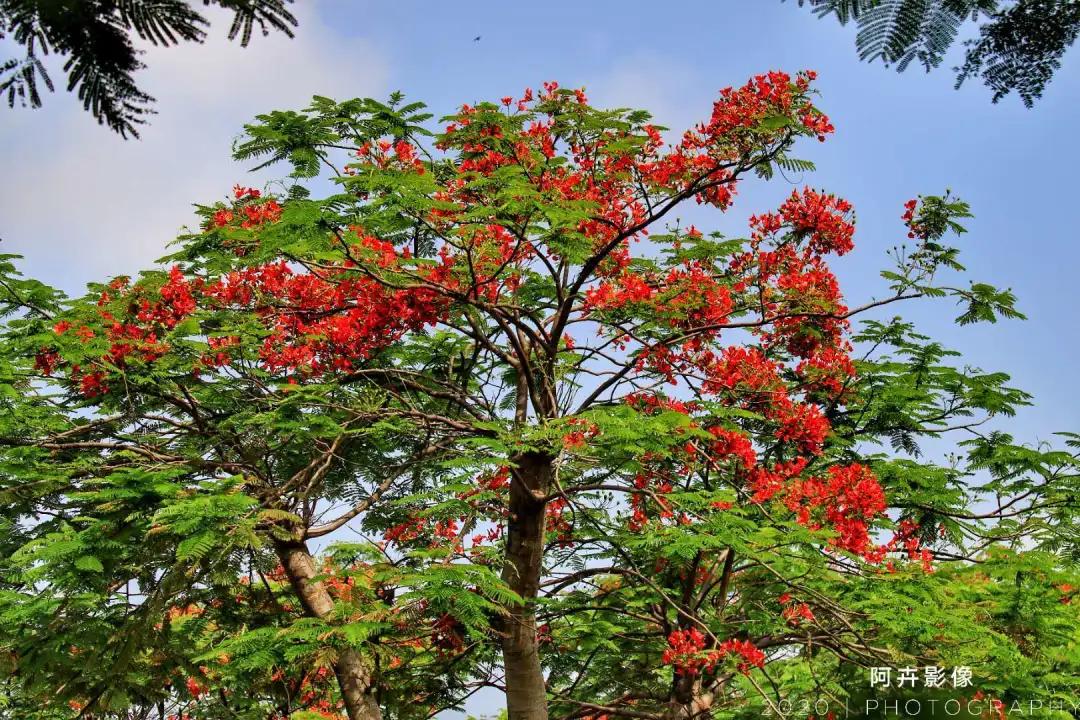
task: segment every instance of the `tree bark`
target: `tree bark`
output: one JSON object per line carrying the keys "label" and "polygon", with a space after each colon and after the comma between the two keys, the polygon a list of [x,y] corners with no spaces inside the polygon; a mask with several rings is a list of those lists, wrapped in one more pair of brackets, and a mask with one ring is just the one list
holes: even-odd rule
{"label": "tree bark", "polygon": [[[332,613],[334,601],[323,583],[315,578],[320,574],[304,541],[275,542],[275,549],[288,579],[306,614],[312,617],[327,619]],[[381,720],[381,711],[374,694],[375,688],[371,672],[358,651],[351,647],[339,652],[334,668],[349,720]]]}
{"label": "tree bark", "polygon": [[526,602],[506,608],[509,614],[502,639],[508,720],[548,720],[545,680],[539,658],[535,609],[535,601],[538,595],[543,556],[545,528],[545,498],[552,484],[554,458],[543,453],[527,452],[512,458],[515,467],[510,488],[506,559],[501,578]]}
{"label": "tree bark", "polygon": [[714,694],[703,689],[700,678],[680,678],[666,710],[662,716],[668,720],[692,720],[696,718],[709,717],[714,698]]}

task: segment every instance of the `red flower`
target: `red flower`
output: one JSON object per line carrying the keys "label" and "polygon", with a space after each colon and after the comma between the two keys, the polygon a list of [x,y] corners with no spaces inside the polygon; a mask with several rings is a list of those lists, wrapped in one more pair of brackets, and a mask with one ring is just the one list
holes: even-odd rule
{"label": "red flower", "polygon": [[276,222],[280,218],[282,211],[281,207],[273,198],[261,203],[244,205],[243,210],[245,218],[241,223],[241,227],[248,229],[272,222]]}
{"label": "red flower", "polygon": [[208,691],[206,687],[198,682],[195,678],[188,677],[185,684],[188,691],[193,698],[197,700],[199,698]]}
{"label": "red flower", "polygon": [[777,403],[771,415],[778,424],[775,435],[778,440],[796,444],[802,452],[812,455],[820,454],[824,442],[830,430],[830,424],[816,404],[796,404],[789,401],[783,401]]}
{"label": "red flower", "polygon": [[926,230],[915,221],[916,208],[919,202],[915,199],[910,199],[904,205],[905,211],[901,217],[903,221],[909,230],[908,235],[909,238],[925,238]]}
{"label": "red flower", "polygon": [[748,673],[751,666],[752,667],[762,668],[765,663],[765,656],[763,652],[748,640],[725,640],[720,646],[721,657],[734,654],[742,658],[738,665],[738,669],[744,673]]}
{"label": "red flower", "polygon": [[780,207],[780,214],[784,221],[791,226],[795,232],[805,235],[809,241],[809,249],[816,254],[835,253],[842,256],[853,248],[854,225],[846,218],[852,208],[850,203],[833,195],[820,193],[805,187],[801,193],[794,191],[787,201]]}
{"label": "red flower", "polygon": [[738,669],[744,673],[748,673],[751,667],[763,667],[765,662],[765,654],[749,640],[733,639],[725,640],[714,650],[704,651],[706,640],[703,634],[696,628],[671,632],[668,639],[668,647],[662,655],[662,664],[675,665],[675,672],[680,675],[694,676],[703,671],[712,672],[718,663],[728,657],[734,656],[739,658]]}
{"label": "red flower", "polygon": [[719,459],[731,458],[737,460],[746,471],[752,469],[756,463],[756,453],[748,437],[738,432],[719,427],[713,427],[708,430],[716,439],[711,448],[712,454]]}
{"label": "red flower", "polygon": [[80,391],[86,398],[91,399],[108,392],[108,388],[104,381],[104,373],[97,371],[98,372],[88,373],[81,376],[79,383]]}
{"label": "red flower", "polygon": [[231,210],[222,209],[215,212],[212,219],[212,224],[217,227],[223,227],[227,225],[232,221],[234,216]]}
{"label": "red flower", "polygon": [[46,376],[51,376],[62,360],[56,350],[49,348],[44,348],[36,354],[34,368]]}

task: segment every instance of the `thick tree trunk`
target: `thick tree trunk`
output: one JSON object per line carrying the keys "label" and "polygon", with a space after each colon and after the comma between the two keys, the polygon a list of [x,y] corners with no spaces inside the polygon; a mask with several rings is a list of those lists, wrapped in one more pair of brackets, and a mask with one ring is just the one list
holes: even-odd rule
{"label": "thick tree trunk", "polygon": [[545,503],[542,499],[552,486],[553,458],[545,454],[530,452],[512,458],[516,466],[511,483],[506,555],[502,578],[526,603],[510,607],[502,644],[503,651],[508,719],[513,720],[548,720],[546,686],[539,657],[535,611],[535,600],[538,595],[543,556],[545,527]]}
{"label": "thick tree trunk", "polygon": [[693,678],[680,678],[676,683],[676,687],[670,700],[664,716],[668,720],[692,720],[696,718],[709,717],[715,694],[703,690],[701,680]]}
{"label": "thick tree trunk", "polygon": [[[306,613],[311,617],[326,618],[332,614],[334,602],[322,581],[315,579],[319,574],[314,561],[305,543],[301,541],[275,542],[275,549],[291,585]],[[334,668],[349,720],[381,720],[381,711],[375,697],[372,677],[359,652],[351,648],[340,651]]]}

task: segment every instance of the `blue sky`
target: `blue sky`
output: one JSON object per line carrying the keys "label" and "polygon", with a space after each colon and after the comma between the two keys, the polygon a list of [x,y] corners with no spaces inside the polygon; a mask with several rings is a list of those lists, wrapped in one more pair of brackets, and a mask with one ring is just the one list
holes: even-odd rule
{"label": "blue sky", "polygon": [[948,69],[927,76],[914,68],[903,75],[856,61],[852,29],[816,19],[792,0],[730,0],[672,3],[552,1],[541,3],[326,0],[303,4],[297,39],[258,38],[248,50],[224,42],[219,22],[207,47],[149,51],[142,82],[158,99],[158,115],[139,142],[125,142],[96,126],[65,93],[49,96],[42,111],[0,111],[0,147],[8,161],[0,181],[0,252],[22,253],[29,273],[71,291],[110,274],[135,271],[163,253],[166,244],[192,216],[190,204],[222,198],[236,181],[258,185],[274,174],[252,178],[229,158],[229,145],[245,120],[267,109],[301,106],[311,94],[382,97],[395,88],[445,114],[463,102],[500,98],[552,78],[569,87],[584,86],[596,104],[643,107],[674,130],[706,117],[717,90],[769,69],[817,69],[822,106],[838,129],[827,143],[806,142],[797,154],[817,162],[819,171],[809,176],[742,186],[735,208],[725,217],[693,217],[700,226],[742,234],[748,214],[771,208],[795,186],[823,187],[853,201],[858,214],[857,250],[837,265],[850,305],[885,293],[877,272],[887,265],[885,250],[904,239],[899,219],[904,199],[949,188],[972,204],[976,216],[960,243],[971,278],[1014,289],[1029,320],[957,329],[942,303],[910,305],[903,310],[924,332],[964,352],[963,363],[1011,373],[1017,385],[1034,393],[1038,404],[1005,426],[1022,440],[1048,439],[1054,430],[1078,430],[1080,390],[1072,375],[1078,335],[1080,245],[1076,237],[1078,147],[1072,130],[1080,96],[1080,52],[1069,57],[1041,103],[1028,111],[1014,97],[992,106],[987,89],[975,82],[956,92]]}

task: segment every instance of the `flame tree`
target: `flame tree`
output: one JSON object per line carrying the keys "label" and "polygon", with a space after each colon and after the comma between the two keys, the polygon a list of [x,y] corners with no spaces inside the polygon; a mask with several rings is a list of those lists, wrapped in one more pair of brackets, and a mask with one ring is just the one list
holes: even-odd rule
{"label": "flame tree", "polygon": [[[812,102],[812,75],[773,72],[721,92],[707,119],[669,143],[644,111],[594,109],[583,93],[556,86],[461,109],[433,136],[421,104],[316,98],[309,110],[260,115],[236,148],[238,158],[292,163],[291,185],[280,197],[237,185],[231,201],[201,208],[203,221],[159,270],[93,287],[89,296],[69,300],[7,268],[3,448],[6,537],[3,645],[13,672],[11,701],[37,712],[178,717],[429,717],[488,685],[504,690],[511,720],[612,715],[650,718],[749,713],[822,689],[836,694],[860,667],[891,659],[951,661],[1009,657],[983,678],[998,695],[1047,672],[1017,637],[1033,629],[1060,656],[1052,671],[1076,686],[1069,553],[1075,554],[1075,455],[1020,447],[1004,434],[978,434],[978,424],[1029,402],[1003,375],[949,367],[948,352],[897,320],[875,320],[853,335],[850,319],[918,298],[949,296],[962,304],[961,324],[1017,316],[1011,294],[983,284],[949,285],[961,268],[945,238],[969,212],[951,195],[909,201],[899,213],[911,247],[898,252],[886,297],[849,306],[827,261],[854,249],[851,204],[822,190],[796,189],[776,210],[752,215],[746,239],[705,232],[679,218],[684,205],[724,213],[742,182],[812,166],[789,155],[799,138],[825,139],[834,128]],[[971,433],[966,461],[943,467],[918,457],[920,441],[953,431]],[[327,171],[337,193],[315,200],[302,183]],[[1022,578],[1039,603],[1018,612],[1008,589]]]}

